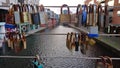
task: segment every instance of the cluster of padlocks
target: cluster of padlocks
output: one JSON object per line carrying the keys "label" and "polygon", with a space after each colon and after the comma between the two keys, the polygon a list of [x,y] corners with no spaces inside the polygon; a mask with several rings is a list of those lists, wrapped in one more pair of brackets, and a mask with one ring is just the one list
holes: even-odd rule
{"label": "cluster of padlocks", "polygon": [[44,13],[44,8],[42,5],[39,7],[36,5],[21,4],[23,5],[15,4],[13,4],[15,5],[11,5],[10,8],[9,12],[6,16],[6,22],[7,24],[11,24],[15,25],[13,24],[17,25],[17,26],[19,29],[20,33],[25,32],[27,32],[33,29],[36,29],[40,27],[41,26],[46,26],[47,22],[47,15],[45,11]]}
{"label": "cluster of padlocks", "polygon": [[86,52],[88,49],[88,45],[93,45],[97,42],[95,40],[89,37],[88,36],[87,34],[83,33],[74,33],[72,32],[67,34],[66,43],[67,48],[71,51],[73,50],[78,51],[79,51],[80,48],[81,52],[81,53],[86,54]]}
{"label": "cluster of padlocks", "polygon": [[106,56],[100,56],[100,58],[102,59],[98,60],[97,61],[95,68],[113,68],[113,66],[112,59],[110,57]]}
{"label": "cluster of padlocks", "polygon": [[7,48],[9,48],[13,50],[17,53],[23,49],[26,49],[26,44],[27,46],[26,42],[26,38],[24,34],[20,34],[15,32],[7,32],[6,35],[4,42],[5,42],[7,43],[3,46],[7,45]]}
{"label": "cluster of padlocks", "polygon": [[17,25],[16,28],[18,28],[20,33],[24,33],[22,32],[26,33],[32,30],[39,29],[37,28],[44,27],[51,27],[55,26],[57,22],[56,23],[56,19],[58,19],[56,16],[58,15],[53,12],[53,11],[45,9],[43,5],[37,5],[23,4],[11,4],[9,8],[9,9],[8,13],[4,16],[5,20],[5,23],[8,24],[13,25]]}
{"label": "cluster of padlocks", "polygon": [[120,34],[120,26],[118,25],[109,25],[107,28],[107,29],[106,33],[113,34]]}
{"label": "cluster of padlocks", "polygon": [[[46,10],[43,5],[38,5],[22,4],[11,4],[9,7],[8,13],[4,11],[1,13],[5,13],[1,15],[1,17],[0,22],[4,24],[0,24],[1,28],[0,26],[0,33],[2,37],[0,37],[0,39],[4,39],[5,38],[8,44],[8,47],[11,47],[11,49],[16,49],[14,43],[17,43],[18,46],[18,42],[14,42],[16,41],[15,39],[19,40],[20,42],[20,40],[25,44],[20,45],[23,46],[24,49],[26,49],[26,44],[25,35],[30,32],[36,30],[37,30],[43,27],[47,28],[48,27],[52,27],[56,26],[56,19],[59,19],[55,16],[58,15],[53,12],[54,11],[48,10],[46,12]],[[3,47],[1,43],[0,48]],[[22,48],[16,48],[19,50]]]}
{"label": "cluster of padlocks", "polygon": [[[70,9],[68,8],[70,8],[67,4],[63,4],[61,8],[60,21],[62,23],[69,23],[74,24],[78,27],[84,26],[87,27],[95,27],[95,29],[97,29],[102,32],[114,34],[114,33],[119,34],[120,30],[120,26],[119,25],[115,25],[111,23],[113,22],[112,19],[113,21],[112,17],[112,13],[109,11],[111,10],[110,6],[106,5],[104,6],[100,5],[90,4],[89,6],[87,5],[82,5],[78,4],[76,11],[76,16],[72,16],[74,15],[70,13]],[[62,12],[63,7],[67,7],[67,9],[68,13],[64,14]],[[73,21],[74,19],[74,23]]]}

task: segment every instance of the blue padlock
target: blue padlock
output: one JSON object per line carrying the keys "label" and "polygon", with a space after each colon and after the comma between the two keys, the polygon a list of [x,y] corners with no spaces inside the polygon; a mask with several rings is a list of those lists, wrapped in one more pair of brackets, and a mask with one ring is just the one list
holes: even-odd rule
{"label": "blue padlock", "polygon": [[99,36],[98,31],[98,26],[91,26],[87,29],[89,29],[88,37],[92,38],[97,37]]}
{"label": "blue padlock", "polygon": [[88,37],[92,38],[99,37],[99,34],[88,34]]}
{"label": "blue padlock", "polygon": [[40,64],[38,60],[36,58],[35,60],[31,62],[34,64],[35,68],[43,68],[43,64]]}
{"label": "blue padlock", "polygon": [[41,65],[38,65],[38,68],[43,68],[43,64],[39,64]]}
{"label": "blue padlock", "polygon": [[5,28],[15,29],[16,27],[16,25],[10,24],[5,24]]}

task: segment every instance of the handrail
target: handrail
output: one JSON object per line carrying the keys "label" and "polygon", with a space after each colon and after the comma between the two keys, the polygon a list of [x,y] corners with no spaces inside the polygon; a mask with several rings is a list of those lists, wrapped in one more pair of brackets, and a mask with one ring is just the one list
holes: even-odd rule
{"label": "handrail", "polygon": [[[98,60],[102,58],[94,57],[64,57],[58,56],[60,57],[55,57],[51,56],[51,57],[42,56],[39,58],[72,58],[81,59],[94,60]],[[25,59],[33,59],[38,57],[35,56],[0,56],[0,58],[12,58]],[[112,58],[111,56],[111,60],[120,60],[120,58]]]}

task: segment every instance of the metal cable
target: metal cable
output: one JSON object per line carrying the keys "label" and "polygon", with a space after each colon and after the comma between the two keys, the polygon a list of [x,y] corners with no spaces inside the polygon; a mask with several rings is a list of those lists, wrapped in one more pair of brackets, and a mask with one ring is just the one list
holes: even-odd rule
{"label": "metal cable", "polygon": [[[83,59],[94,60],[98,60],[102,58],[92,57],[51,57],[41,56],[41,58],[70,58]],[[0,56],[0,58],[12,58],[25,59],[29,59],[36,58],[36,56]],[[110,58],[113,60],[120,60],[120,58]]]}
{"label": "metal cable", "polygon": [[[28,34],[35,35],[67,35],[67,33],[32,33],[34,34],[30,33],[26,33]],[[120,34],[97,34],[100,36],[120,36]],[[1,34],[7,34],[5,33],[0,33]],[[79,32],[75,32],[73,33],[77,33]],[[85,32],[83,33],[88,33],[86,32]],[[69,33],[70,33],[70,32],[69,31]]]}
{"label": "metal cable", "polygon": [[[45,7],[49,7],[60,8],[62,6],[43,6]],[[109,6],[107,7],[114,8],[120,8],[120,6]],[[5,6],[1,5],[0,6],[1,7],[10,7],[10,5]],[[76,6],[68,6],[71,7],[78,7]],[[100,7],[104,7],[106,6],[102,6]],[[89,6],[88,5],[88,7],[89,7]]]}

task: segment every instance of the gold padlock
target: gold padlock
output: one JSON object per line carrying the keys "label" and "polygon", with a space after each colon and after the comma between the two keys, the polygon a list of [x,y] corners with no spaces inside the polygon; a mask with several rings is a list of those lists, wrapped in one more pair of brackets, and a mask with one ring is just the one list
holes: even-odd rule
{"label": "gold padlock", "polygon": [[71,38],[71,47],[73,51],[75,48],[75,33],[72,32],[71,35],[72,33]]}
{"label": "gold padlock", "polygon": [[94,39],[90,38],[89,37],[88,44],[92,46],[96,44],[96,41]]}
{"label": "gold padlock", "polygon": [[22,36],[23,48],[26,49],[27,48],[25,35],[23,33]]}
{"label": "gold padlock", "polygon": [[10,45],[10,38],[7,39],[8,47],[12,47]]}
{"label": "gold padlock", "polygon": [[26,4],[24,4],[23,6],[22,4],[23,13],[22,11],[23,23],[28,22],[29,22],[28,15],[28,9]]}
{"label": "gold padlock", "polygon": [[66,41],[66,45],[69,50],[70,48],[70,33],[68,33],[67,36]]}

